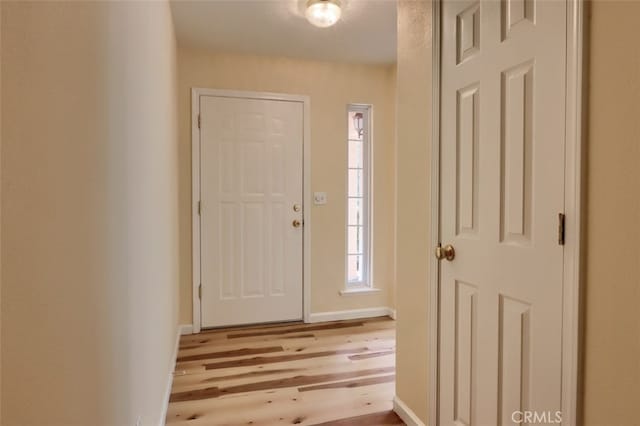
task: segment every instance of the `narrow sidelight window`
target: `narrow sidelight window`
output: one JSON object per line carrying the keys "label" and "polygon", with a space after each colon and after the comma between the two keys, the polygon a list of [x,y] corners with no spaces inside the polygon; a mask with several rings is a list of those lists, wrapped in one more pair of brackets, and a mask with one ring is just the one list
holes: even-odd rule
{"label": "narrow sidelight window", "polygon": [[371,283],[370,252],[371,231],[370,227],[371,219],[370,207],[371,175],[371,106],[349,105],[347,114],[348,126],[348,132],[347,143],[348,147],[347,218],[347,288],[362,287],[369,287]]}

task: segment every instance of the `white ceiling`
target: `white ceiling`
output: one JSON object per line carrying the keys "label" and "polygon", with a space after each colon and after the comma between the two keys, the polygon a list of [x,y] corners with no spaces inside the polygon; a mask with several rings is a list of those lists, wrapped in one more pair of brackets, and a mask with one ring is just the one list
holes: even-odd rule
{"label": "white ceiling", "polygon": [[181,46],[201,48],[226,52],[289,57],[320,60],[375,64],[396,62],[396,0],[342,0],[343,12],[342,19],[333,27],[322,29],[313,26],[304,18],[305,0],[175,0],[171,4],[178,41]]}

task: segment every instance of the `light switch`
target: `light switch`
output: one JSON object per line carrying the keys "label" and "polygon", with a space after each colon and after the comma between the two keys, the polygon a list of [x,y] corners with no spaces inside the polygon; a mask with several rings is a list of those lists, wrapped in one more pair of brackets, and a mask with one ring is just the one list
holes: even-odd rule
{"label": "light switch", "polygon": [[327,193],[325,192],[314,192],[314,204],[317,205],[323,205],[327,203]]}

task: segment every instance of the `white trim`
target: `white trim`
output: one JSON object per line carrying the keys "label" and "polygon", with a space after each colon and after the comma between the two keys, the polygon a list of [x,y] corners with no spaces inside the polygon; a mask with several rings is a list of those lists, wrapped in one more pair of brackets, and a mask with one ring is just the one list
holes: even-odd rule
{"label": "white trim", "polygon": [[166,418],[172,386],[174,374],[172,373],[174,372],[179,348],[181,332],[183,326],[178,326],[176,332],[176,337],[172,355],[171,356],[166,388],[163,400],[163,404],[161,410],[161,414],[158,426],[164,426],[166,423]]}
{"label": "white trim", "polygon": [[[563,424],[572,426],[578,424],[579,370],[581,365],[580,350],[581,278],[580,273],[583,261],[582,242],[582,211],[584,207],[583,186],[584,124],[583,107],[584,77],[585,17],[584,0],[567,0],[567,51],[566,106],[565,183],[564,199],[566,222],[563,268],[562,383],[562,397]],[[431,163],[432,169],[432,244],[437,245],[439,241],[439,186],[440,148],[439,117],[441,28],[440,0],[434,0],[433,5],[433,86],[433,147]],[[429,293],[429,356],[429,424],[437,425],[438,391],[438,297],[439,281],[438,266],[434,267],[433,259]]]}
{"label": "white trim", "polygon": [[198,119],[200,111],[200,92],[194,88],[192,90],[192,128],[191,132],[192,138],[192,268],[192,306],[193,328],[193,333],[200,333],[201,323],[201,306],[199,296],[198,288],[200,284],[201,275],[200,260],[201,262],[200,251],[201,247],[200,242],[200,220],[198,208],[200,197],[200,134],[198,123]]}
{"label": "white trim", "polygon": [[181,324],[183,325],[179,325],[179,329],[180,335],[187,335],[194,334],[193,331],[193,324]]}
{"label": "white trim", "polygon": [[370,318],[395,315],[395,310],[387,307],[378,307],[374,308],[369,308],[348,310],[327,312],[314,313],[310,314],[310,323],[327,322],[333,321],[357,319]]}
{"label": "white trim", "polygon": [[563,310],[562,387],[562,397],[563,425],[579,425],[578,409],[580,354],[580,306],[582,254],[582,215],[584,199],[582,195],[583,167],[583,127],[585,123],[583,115],[584,67],[584,49],[585,31],[584,27],[585,11],[583,0],[567,0],[567,41],[566,114],[565,175],[565,212],[566,220],[564,256]]}
{"label": "white trim", "polygon": [[312,279],[311,270],[311,240],[312,230],[311,211],[312,205],[311,178],[311,111],[310,98],[307,96],[298,97],[304,102],[304,111],[303,126],[304,130],[303,153],[303,193],[304,202],[303,215],[303,318],[305,323],[310,322],[311,306],[311,283]]}
{"label": "white trim", "polygon": [[[441,56],[440,49],[441,34],[440,29],[440,16],[441,5],[440,0],[433,0],[432,5],[432,27],[433,31],[432,38],[433,43],[432,48],[432,140],[431,163],[431,231],[430,245],[433,249],[440,243],[440,60]],[[428,375],[427,398],[428,416],[427,420],[430,425],[438,425],[438,400],[439,378],[439,287],[440,263],[433,254],[429,259],[430,273],[429,279],[427,320],[428,328]]]}
{"label": "white trim", "polygon": [[349,296],[362,295],[379,293],[381,290],[380,288],[366,287],[352,287],[354,288],[349,288],[339,291],[339,294],[343,296]]}
{"label": "white trim", "polygon": [[309,96],[262,92],[223,90],[200,88],[192,88],[192,237],[193,271],[192,290],[193,320],[192,333],[199,333],[201,329],[201,302],[198,296],[198,287],[201,281],[201,270],[200,217],[198,211],[198,202],[200,198],[200,130],[198,126],[198,117],[200,113],[200,96],[206,96],[298,102],[303,104],[303,224],[303,318],[304,322],[309,322],[311,300],[311,205],[311,161],[310,100]]}
{"label": "white trim", "polygon": [[394,396],[393,403],[393,410],[403,421],[408,426],[426,426],[418,417],[398,396]]}
{"label": "white trim", "polygon": [[345,230],[346,234],[345,243],[345,291],[373,288],[373,251],[374,247],[373,240],[373,146],[373,104],[348,103],[346,109],[347,118],[350,112],[364,112],[363,123],[365,131],[363,139],[363,165],[362,170],[364,175],[363,202],[364,209],[363,228],[364,233],[363,256],[365,264],[362,281],[348,281],[349,266],[348,262],[349,256],[348,236],[349,230],[349,147],[350,143],[349,136],[349,123],[347,123],[345,148],[347,161],[346,166],[345,186],[346,190],[345,207]]}

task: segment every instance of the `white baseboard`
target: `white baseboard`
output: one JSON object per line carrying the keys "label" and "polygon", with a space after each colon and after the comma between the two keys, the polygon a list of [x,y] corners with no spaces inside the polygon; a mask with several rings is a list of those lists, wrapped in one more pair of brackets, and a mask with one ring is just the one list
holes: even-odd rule
{"label": "white baseboard", "polygon": [[401,400],[396,396],[394,396],[393,403],[393,409],[396,414],[400,417],[407,426],[426,426],[411,409]]}
{"label": "white baseboard", "polygon": [[349,310],[328,312],[311,313],[309,317],[309,322],[311,323],[335,321],[377,317],[386,316],[395,316],[395,311],[387,307],[378,307],[374,308],[369,308]]}
{"label": "white baseboard", "polygon": [[182,333],[183,326],[178,325],[176,332],[176,338],[174,347],[172,355],[171,355],[167,382],[160,419],[159,426],[164,426],[166,423],[166,418],[172,386],[176,361],[179,348],[180,341],[180,337]]}
{"label": "white baseboard", "polygon": [[183,325],[179,325],[180,336],[181,335],[188,335],[193,334],[193,325],[191,324],[181,324]]}
{"label": "white baseboard", "polygon": [[396,320],[396,310],[394,309],[389,308],[389,317],[394,320]]}

